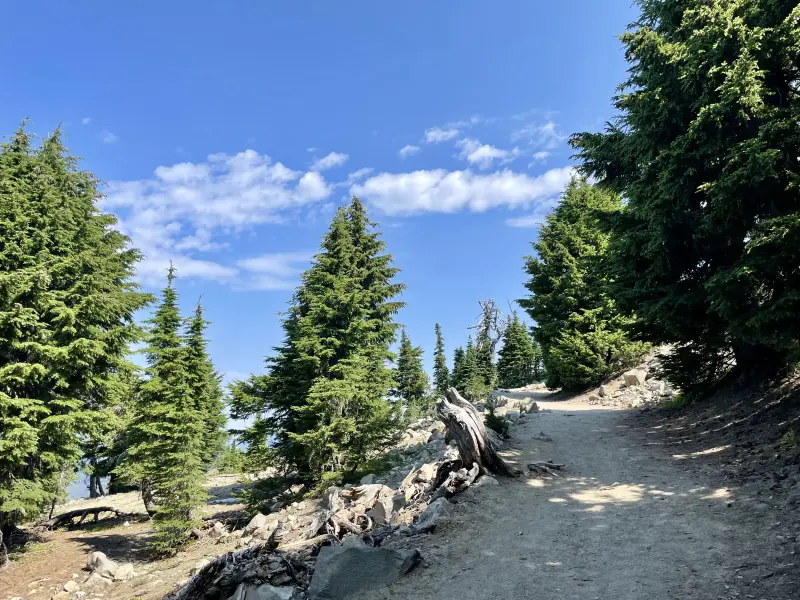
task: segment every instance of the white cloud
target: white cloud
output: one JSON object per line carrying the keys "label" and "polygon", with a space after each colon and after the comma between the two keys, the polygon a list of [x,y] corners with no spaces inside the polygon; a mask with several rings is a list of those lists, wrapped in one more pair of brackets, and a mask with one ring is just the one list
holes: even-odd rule
{"label": "white cloud", "polygon": [[534,177],[505,170],[489,174],[476,174],[469,170],[447,171],[443,169],[418,171],[399,174],[381,173],[351,187],[351,192],[389,215],[405,215],[429,212],[453,213],[462,210],[481,212],[500,206],[513,207],[532,206],[561,192],[572,176],[573,170],[570,166],[550,170],[540,176]]}
{"label": "white cloud", "polygon": [[417,153],[420,151],[420,147],[415,145],[406,145],[397,152],[398,156],[403,159],[407,157]]}
{"label": "white cloud", "polygon": [[244,286],[249,289],[270,290],[281,290],[292,289],[296,286],[299,276],[313,256],[313,252],[273,253],[237,261],[237,265],[247,272],[248,276]]}
{"label": "white cloud", "polygon": [[106,144],[112,144],[118,141],[119,137],[113,133],[105,129],[100,132],[99,137],[101,141]]}
{"label": "white cloud", "polygon": [[317,152],[318,148],[316,147],[308,147],[307,149],[306,147],[306,152],[311,153]]}
{"label": "white cloud", "polygon": [[308,209],[329,197],[333,189],[320,173],[296,171],[251,149],[234,155],[215,154],[198,163],[185,162],[156,168],[152,178],[132,181],[114,181],[109,183],[107,197],[100,203],[104,209],[114,211],[120,218],[120,229],[133,239],[134,245],[142,250],[146,258],[139,266],[139,277],[147,283],[161,283],[170,259],[174,261],[181,277],[193,277],[236,283],[240,272],[238,266],[227,266],[196,255],[219,250],[227,246],[218,239],[221,234],[229,234],[261,224],[281,222],[301,209]]}
{"label": "white cloud", "polygon": [[540,152],[535,152],[532,157],[535,162],[540,162],[544,161],[551,156],[551,152],[547,151],[538,151]]}
{"label": "white cloud", "polygon": [[81,124],[83,125],[87,125],[92,122],[90,121],[93,120],[89,117],[85,117],[81,119]]}
{"label": "white cloud", "polygon": [[459,129],[455,128],[449,128],[443,129],[439,127],[434,127],[425,131],[424,137],[425,143],[439,143],[453,139],[459,135],[460,133]]}
{"label": "white cloud", "polygon": [[511,227],[520,228],[529,228],[536,227],[544,223],[547,214],[534,213],[534,214],[506,219],[505,224]]}
{"label": "white cloud", "polygon": [[470,138],[465,138],[455,144],[461,149],[459,156],[465,159],[471,164],[476,164],[481,169],[486,169],[490,168],[495,160],[501,161],[501,163],[508,163],[520,154],[518,147],[511,150],[503,150],[487,144],[481,144],[478,140]]}
{"label": "white cloud", "polygon": [[375,170],[372,168],[361,168],[356,171],[349,173],[345,184],[349,186],[363,179]]}
{"label": "white cloud", "polygon": [[512,132],[511,137],[511,141],[525,140],[528,144],[534,148],[545,150],[551,150],[564,143],[567,138],[565,134],[560,133],[556,124],[553,120],[550,119],[543,123],[530,123]]}
{"label": "white cloud", "polygon": [[311,169],[314,171],[322,171],[343,165],[348,160],[349,156],[343,153],[332,152],[322,158],[316,159],[313,163]]}

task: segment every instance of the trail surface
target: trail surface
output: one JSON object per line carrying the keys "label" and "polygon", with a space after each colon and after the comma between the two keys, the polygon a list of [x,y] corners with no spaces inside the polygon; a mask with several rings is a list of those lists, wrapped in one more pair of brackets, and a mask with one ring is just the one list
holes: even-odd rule
{"label": "trail surface", "polygon": [[[636,600],[746,598],[790,598],[774,594],[769,581],[797,571],[792,560],[786,565],[775,562],[776,532],[769,529],[775,515],[759,513],[764,505],[731,489],[715,486],[683,466],[690,457],[671,454],[648,440],[648,432],[630,428],[627,412],[575,402],[540,402],[544,411],[516,427],[506,456],[523,469],[528,462],[548,460],[566,464],[566,473],[559,479],[523,477],[466,493],[461,497],[453,518],[435,533],[418,543],[427,564],[374,596],[380,598],[459,600],[566,599]],[[535,439],[541,431],[553,441]]]}

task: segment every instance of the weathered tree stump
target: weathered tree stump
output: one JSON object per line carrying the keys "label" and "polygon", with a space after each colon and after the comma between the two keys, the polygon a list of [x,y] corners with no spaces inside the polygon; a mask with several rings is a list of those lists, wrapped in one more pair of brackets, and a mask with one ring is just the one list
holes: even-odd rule
{"label": "weathered tree stump", "polygon": [[498,455],[496,443],[484,424],[483,417],[475,407],[461,396],[455,388],[451,387],[445,391],[445,398],[441,399],[437,405],[437,411],[440,419],[445,423],[449,436],[456,441],[463,467],[470,469],[473,464],[477,464],[480,474],[492,474],[509,477],[514,477],[520,474],[517,470],[510,466]]}

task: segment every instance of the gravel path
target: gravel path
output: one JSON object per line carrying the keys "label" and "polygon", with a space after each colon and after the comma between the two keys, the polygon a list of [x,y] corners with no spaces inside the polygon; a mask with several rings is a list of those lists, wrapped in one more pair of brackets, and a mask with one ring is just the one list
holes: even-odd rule
{"label": "gravel path", "polygon": [[[528,462],[551,459],[567,466],[562,479],[522,478],[473,491],[461,496],[453,518],[433,535],[408,541],[419,546],[427,563],[391,587],[375,594],[374,598],[459,600],[578,599],[627,600],[748,598],[791,599],[773,587],[774,574],[799,580],[793,558],[782,553],[770,523],[779,516],[758,511],[761,504],[739,492],[710,484],[681,466],[686,457],[675,457],[648,441],[646,432],[629,429],[626,412],[582,403],[539,401],[544,411],[516,427],[506,456],[523,468]],[[553,439],[549,442],[535,439],[541,430]],[[779,589],[800,589],[795,585],[781,585]]]}

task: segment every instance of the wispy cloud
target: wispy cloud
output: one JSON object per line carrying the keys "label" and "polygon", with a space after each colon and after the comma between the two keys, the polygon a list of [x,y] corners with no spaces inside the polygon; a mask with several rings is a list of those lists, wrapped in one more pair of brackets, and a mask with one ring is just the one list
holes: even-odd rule
{"label": "wispy cloud", "polygon": [[530,123],[512,132],[511,137],[511,141],[526,141],[533,149],[547,150],[551,150],[566,142],[567,136],[559,131],[557,124],[550,119],[543,123]]}
{"label": "wispy cloud", "polygon": [[282,290],[293,289],[296,285],[300,275],[311,259],[314,253],[310,251],[304,252],[278,253],[266,254],[256,257],[240,260],[236,263],[246,274],[243,284],[246,289],[269,290]]}
{"label": "wispy cloud", "polygon": [[510,150],[505,150],[486,144],[481,144],[478,140],[470,138],[465,138],[455,144],[461,149],[459,156],[471,164],[475,164],[481,169],[485,170],[490,168],[496,160],[504,164],[509,162],[519,156],[520,152],[518,148],[514,148]]}
{"label": "wispy cloud", "polygon": [[349,156],[343,153],[332,152],[322,158],[316,159],[313,163],[311,169],[314,171],[324,171],[344,164],[348,160]]}
{"label": "wispy cloud", "polygon": [[105,144],[111,144],[115,143],[120,139],[117,135],[106,129],[105,129],[100,132],[99,137],[100,141]]}
{"label": "wispy cloud", "polygon": [[267,223],[279,223],[329,197],[333,188],[317,171],[295,171],[251,149],[234,155],[215,154],[198,163],[185,162],[156,168],[152,179],[110,182],[106,198],[102,202],[102,208],[115,212],[120,218],[120,227],[146,255],[138,270],[140,278],[146,283],[161,283],[170,260],[174,261],[181,277],[195,277],[236,284],[241,268],[208,260],[203,254],[218,251],[226,246],[219,236]]}
{"label": "wispy cloud", "polygon": [[420,151],[420,147],[415,145],[406,145],[397,152],[398,156],[403,159],[407,157],[415,154]]}
{"label": "wispy cloud", "polygon": [[81,124],[83,125],[87,125],[91,123],[92,119],[89,117],[85,117],[81,119]]}
{"label": "wispy cloud", "polygon": [[351,185],[363,179],[375,170],[372,168],[361,168],[356,171],[349,173],[346,181],[346,185]]}
{"label": "wispy cloud", "polygon": [[500,206],[516,208],[533,206],[544,200],[560,193],[569,181],[573,171],[569,166],[550,170],[536,178],[507,170],[486,174],[477,174],[469,170],[449,171],[443,169],[418,171],[398,174],[381,173],[351,187],[350,191],[388,215],[407,215],[431,212],[452,213],[463,210],[481,212]]}
{"label": "wispy cloud", "polygon": [[451,128],[443,129],[439,127],[434,127],[425,131],[424,140],[427,143],[439,143],[451,140],[455,138],[460,134],[460,130],[457,128]]}

